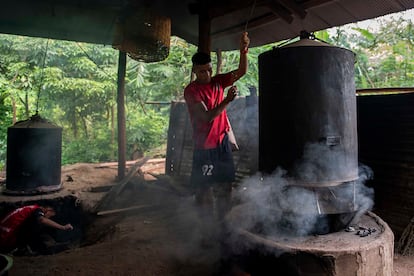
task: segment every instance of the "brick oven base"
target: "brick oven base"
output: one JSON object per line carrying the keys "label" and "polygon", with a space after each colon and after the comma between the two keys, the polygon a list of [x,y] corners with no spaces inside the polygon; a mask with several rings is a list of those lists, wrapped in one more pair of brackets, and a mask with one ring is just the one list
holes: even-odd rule
{"label": "brick oven base", "polygon": [[237,242],[237,247],[232,238],[232,259],[246,272],[253,276],[258,275],[282,275],[287,276],[291,275],[346,276],[350,275],[361,276],[391,276],[393,269],[394,237],[393,233],[387,224],[372,212],[368,212],[360,218],[358,226],[376,230],[370,234],[361,238],[357,231],[349,232],[344,230],[323,235],[317,235],[302,237],[267,237],[241,229],[234,230],[237,240],[243,243]]}

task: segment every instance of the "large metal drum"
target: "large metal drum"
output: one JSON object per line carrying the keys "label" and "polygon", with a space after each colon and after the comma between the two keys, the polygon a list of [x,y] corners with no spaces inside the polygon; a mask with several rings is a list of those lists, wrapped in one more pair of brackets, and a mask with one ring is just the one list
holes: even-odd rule
{"label": "large metal drum", "polygon": [[61,157],[62,135],[62,129],[36,115],[27,120],[18,122],[12,126],[8,128],[7,145],[6,184],[6,188],[5,193],[16,194],[34,194],[55,191],[61,189]]}
{"label": "large metal drum", "polygon": [[259,170],[265,173],[271,173],[278,167],[287,170],[289,175],[294,177],[298,185],[322,187],[327,186],[333,186],[358,179],[358,165],[356,111],[356,101],[354,77],[354,66],[355,58],[353,52],[343,48],[335,47],[325,43],[306,38],[282,47],[260,54],[259,59]]}

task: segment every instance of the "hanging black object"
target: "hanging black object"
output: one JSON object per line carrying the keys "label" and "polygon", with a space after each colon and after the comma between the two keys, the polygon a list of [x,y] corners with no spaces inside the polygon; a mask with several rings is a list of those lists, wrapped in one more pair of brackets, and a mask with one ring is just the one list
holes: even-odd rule
{"label": "hanging black object", "polygon": [[36,114],[27,120],[17,122],[12,126],[8,128],[7,143],[6,183],[6,188],[3,193],[19,195],[46,193],[56,191],[61,188],[61,157],[62,135],[62,128],[55,125]]}

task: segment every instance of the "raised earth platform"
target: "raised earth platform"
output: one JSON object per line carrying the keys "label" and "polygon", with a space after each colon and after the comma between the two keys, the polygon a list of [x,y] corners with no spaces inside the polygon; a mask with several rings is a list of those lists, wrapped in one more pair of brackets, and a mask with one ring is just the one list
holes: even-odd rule
{"label": "raised earth platform", "polygon": [[[252,275],[318,275],[347,276],[351,275],[360,276],[391,276],[393,271],[394,237],[393,233],[387,224],[371,211],[362,216],[354,231],[349,231],[344,230],[323,235],[315,235],[302,237],[282,236],[265,236],[242,229],[236,229],[235,233],[238,243],[234,248],[234,257],[242,269]],[[364,233],[362,229],[370,229]]]}

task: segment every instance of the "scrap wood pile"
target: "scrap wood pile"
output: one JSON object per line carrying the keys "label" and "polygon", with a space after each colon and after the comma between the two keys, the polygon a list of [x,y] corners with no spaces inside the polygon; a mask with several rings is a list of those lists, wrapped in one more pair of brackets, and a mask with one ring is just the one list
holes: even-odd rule
{"label": "scrap wood pile", "polygon": [[404,256],[414,256],[414,217],[413,217],[403,232],[397,244],[397,251]]}
{"label": "scrap wood pile", "polygon": [[[133,164],[130,163],[127,175],[116,184],[112,186],[102,199],[94,206],[94,212],[98,215],[102,215],[118,213],[134,210],[146,207],[149,205],[141,205],[129,206],[121,208],[116,208],[114,203],[127,186],[132,183],[132,178],[134,178],[133,185],[156,190],[161,192],[174,193],[178,195],[183,195],[188,194],[189,191],[171,178],[163,174],[158,174],[161,168],[164,172],[165,159],[151,159],[147,157],[143,157]],[[112,162],[107,164],[102,164],[99,166],[113,166]],[[149,175],[151,179],[147,179]]]}

